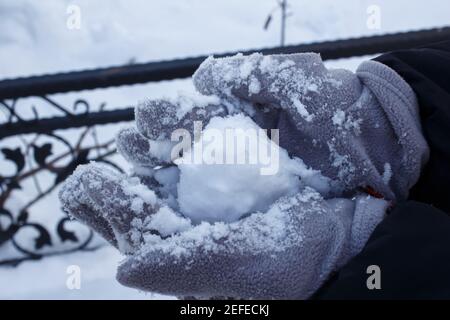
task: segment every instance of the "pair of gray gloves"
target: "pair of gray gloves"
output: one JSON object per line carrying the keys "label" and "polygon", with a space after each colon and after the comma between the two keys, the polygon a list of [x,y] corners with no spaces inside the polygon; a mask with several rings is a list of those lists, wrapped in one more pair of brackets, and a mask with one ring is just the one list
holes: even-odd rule
{"label": "pair of gray gloves", "polygon": [[[428,147],[421,133],[416,96],[406,82],[391,69],[375,61],[366,61],[359,66],[356,74],[346,70],[325,68],[319,55],[311,53],[265,56],[258,54],[206,60],[193,76],[195,87],[201,94],[220,97],[193,109],[179,118],[181,102],[165,100],[146,101],[136,107],[136,127],[121,130],[117,138],[117,146],[120,153],[137,168],[134,178],[125,177],[96,163],[81,167],[63,184],[60,195],[64,210],[90,227],[127,255],[118,269],[117,279],[123,285],[159,293],[200,298],[221,297],[267,299],[302,299],[310,297],[330,276],[360,251],[392,202],[406,198],[409,190],[418,179],[421,169],[428,157]],[[230,224],[202,224],[165,234],[150,229],[143,222],[161,209],[170,210],[167,203],[174,202],[176,187],[158,177],[156,167],[160,170],[177,170],[161,149],[174,129],[183,128],[192,131],[194,121],[206,121],[215,116],[224,116],[235,112],[245,112],[263,129],[278,128],[280,144],[290,155],[303,159],[306,164],[331,179],[334,191],[325,198],[308,187],[294,196],[279,198],[266,214],[256,213]],[[383,198],[368,195],[368,190],[381,194]],[[130,192],[135,185],[140,186],[139,192]]]}

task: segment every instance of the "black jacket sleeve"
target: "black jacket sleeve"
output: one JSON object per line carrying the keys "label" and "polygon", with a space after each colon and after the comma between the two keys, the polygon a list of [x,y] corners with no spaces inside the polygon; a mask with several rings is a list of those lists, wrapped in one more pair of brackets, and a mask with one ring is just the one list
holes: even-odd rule
{"label": "black jacket sleeve", "polygon": [[428,203],[450,213],[450,40],[423,48],[395,52],[383,55],[375,59],[393,69],[407,81],[416,93],[419,103],[423,133],[430,147],[430,160],[421,175],[421,179],[411,191],[410,199]]}
{"label": "black jacket sleeve", "polygon": [[[315,295],[315,299],[406,299],[425,298],[450,299],[450,80],[450,40],[421,48],[399,51],[385,54],[375,59],[393,69],[405,79],[416,93],[419,103],[423,132],[430,148],[430,159],[423,171],[420,179],[411,191],[408,201],[397,204],[380,225],[376,228],[362,252],[353,259],[345,266]],[[380,268],[381,289],[368,289],[367,280],[371,274],[367,274],[367,268],[373,264]]]}

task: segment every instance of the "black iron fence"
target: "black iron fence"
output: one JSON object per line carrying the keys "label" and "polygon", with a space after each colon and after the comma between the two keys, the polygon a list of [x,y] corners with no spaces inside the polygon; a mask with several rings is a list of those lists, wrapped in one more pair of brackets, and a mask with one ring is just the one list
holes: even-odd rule
{"label": "black iron fence", "polygon": [[[199,57],[82,71],[4,80],[0,82],[0,109],[4,111],[4,116],[0,123],[0,143],[9,140],[0,150],[2,154],[0,173],[0,265],[16,265],[22,261],[81,250],[92,250],[96,248],[91,231],[77,232],[67,227],[69,221],[67,217],[61,214],[54,226],[37,222],[31,209],[52,193],[57,187],[78,165],[86,163],[92,160],[104,162],[121,170],[119,165],[111,158],[115,153],[114,140],[99,141],[97,133],[98,125],[114,123],[132,120],[134,116],[133,107],[104,110],[104,104],[92,111],[89,102],[84,99],[76,100],[70,107],[58,104],[50,95],[126,85],[130,85],[189,77],[207,56]],[[324,60],[370,55],[395,50],[411,48],[439,41],[450,40],[450,27],[352,39],[244,51],[244,55],[259,51],[265,54],[306,52],[319,52]],[[38,100],[27,108],[27,117],[23,115],[23,106],[19,108],[19,104],[31,96]],[[34,194],[28,199],[18,205],[13,198],[17,193]],[[42,112],[53,108],[62,116],[42,117]],[[69,138],[60,133],[69,128],[78,128],[78,131]],[[45,175],[47,183],[44,187],[40,181],[39,175]],[[34,231],[29,235],[20,235],[25,229]],[[4,173],[3,167],[8,167],[10,172]],[[215,56],[233,55],[232,52]],[[89,135],[91,143],[85,144]],[[8,253],[4,258],[2,250]]]}

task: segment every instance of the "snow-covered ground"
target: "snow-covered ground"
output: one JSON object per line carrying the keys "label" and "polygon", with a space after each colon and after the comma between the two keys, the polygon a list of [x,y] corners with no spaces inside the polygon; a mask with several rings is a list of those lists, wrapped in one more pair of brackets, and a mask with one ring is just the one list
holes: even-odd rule
{"label": "snow-covered ground", "polygon": [[[1,0],[0,7],[0,79],[73,70],[78,70],[130,63],[153,61],[279,45],[279,11],[275,12],[269,31],[262,30],[267,15],[277,6],[276,0],[173,0],[169,1],[157,0],[72,0]],[[287,22],[287,44],[293,44],[450,25],[450,2],[443,0],[413,1],[409,0],[315,0],[290,0],[289,4],[292,15]],[[169,297],[144,293],[122,287],[115,281],[115,267],[122,257],[111,247],[104,247],[96,251],[54,257],[35,262],[26,262],[15,268],[0,268],[0,298],[7,299],[21,298],[28,299],[153,299]],[[135,104],[137,100],[164,95],[174,95],[180,90],[189,91],[194,90],[189,80],[172,81],[85,92],[53,95],[54,99],[63,104],[70,104],[80,97],[86,98],[95,108],[103,101],[107,101],[107,108],[123,107]],[[32,208],[31,214],[33,220],[52,225],[61,217],[55,191]],[[81,271],[81,288],[76,290],[67,289],[67,267],[71,265],[78,265]],[[376,4],[380,10],[380,29],[372,29],[367,27],[367,8]],[[74,5],[80,9],[81,24],[79,29],[67,28],[67,20],[72,16],[66,12]],[[355,69],[361,58],[326,62],[329,66]],[[99,139],[106,140],[114,135],[121,124],[101,127]],[[59,133],[72,140],[79,131],[69,130]],[[10,253],[10,248],[0,246],[0,259]],[[0,147],[16,143],[13,139],[0,140]],[[23,99],[24,107],[31,105],[37,99]],[[41,115],[52,115],[55,110],[40,110]]]}
{"label": "snow-covered ground", "polygon": [[[171,297],[138,291],[121,286],[115,279],[115,267],[121,258],[118,252],[109,246],[93,252],[76,253],[60,257],[48,258],[38,262],[23,263],[19,267],[12,269],[2,269],[0,273],[0,299],[174,299]],[[71,274],[70,266],[79,266],[81,280],[79,289],[66,284]]]}

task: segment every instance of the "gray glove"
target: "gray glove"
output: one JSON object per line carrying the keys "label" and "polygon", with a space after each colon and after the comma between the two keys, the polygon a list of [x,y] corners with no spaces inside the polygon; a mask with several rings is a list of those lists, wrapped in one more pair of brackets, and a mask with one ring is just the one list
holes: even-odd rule
{"label": "gray glove", "polygon": [[200,92],[207,95],[215,94],[237,105],[244,100],[248,103],[243,107],[262,128],[279,128],[280,143],[291,155],[302,158],[306,164],[335,180],[342,191],[352,192],[359,187],[370,187],[389,199],[406,199],[410,188],[417,182],[422,167],[428,158],[428,148],[421,131],[415,94],[406,82],[389,67],[374,61],[367,61],[361,64],[355,74],[343,69],[327,70],[318,54],[307,53],[302,54],[265,56],[258,54],[247,56],[240,55],[220,59],[208,58],[194,74],[194,84]]}
{"label": "gray glove", "polygon": [[[139,192],[129,192],[135,186],[125,177],[111,171],[102,165],[93,164],[79,167],[63,186],[60,197],[67,211],[81,221],[89,225],[129,255],[118,269],[117,278],[123,285],[166,294],[203,298],[212,297],[297,299],[306,298],[315,292],[331,274],[362,249],[372,231],[382,218],[387,207],[387,202],[367,196],[357,196],[354,200],[340,199],[324,200],[314,189],[307,188],[295,196],[281,198],[265,213],[257,213],[231,224],[219,223],[213,224],[205,223],[187,228],[163,240],[146,226],[152,225],[151,217],[156,215],[157,205],[147,205],[138,216],[132,209],[132,203],[148,202],[149,196]],[[130,243],[122,244],[128,239],[133,239]],[[105,228],[114,232],[103,232]],[[145,222],[149,217],[150,223]]]}
{"label": "gray glove", "polygon": [[316,193],[305,189],[304,193],[288,198],[280,198],[267,213],[257,213],[236,223],[228,224],[202,224],[154,245],[146,246],[129,258],[119,267],[117,278],[124,285],[145,290],[177,295],[200,297],[223,297],[265,299],[304,299],[313,294],[330,276],[331,272],[335,271],[361,250],[367,239],[384,214],[386,207],[386,201],[363,197],[355,200],[337,199],[325,201]]}

